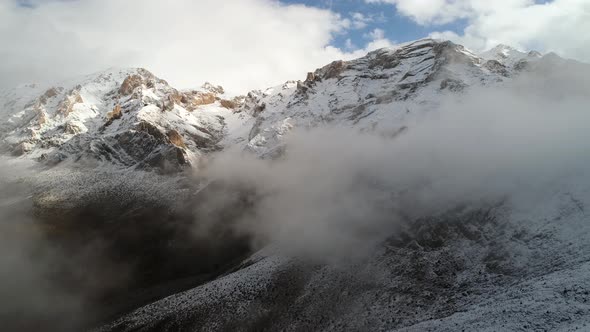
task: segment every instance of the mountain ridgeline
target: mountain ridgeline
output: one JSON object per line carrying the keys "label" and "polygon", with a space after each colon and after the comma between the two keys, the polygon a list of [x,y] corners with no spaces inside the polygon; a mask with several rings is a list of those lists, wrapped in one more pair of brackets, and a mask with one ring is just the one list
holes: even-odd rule
{"label": "mountain ridgeline", "polygon": [[435,106],[445,94],[460,93],[467,87],[498,85],[536,67],[548,68],[572,65],[573,61],[563,60],[552,54],[543,56],[537,52],[524,53],[502,45],[478,56],[458,44],[427,39],[414,42],[392,49],[380,49],[354,61],[336,61],[307,75],[305,81],[293,81],[262,91],[251,91],[246,96],[226,97],[222,87],[206,84],[198,90],[179,91],[144,69],[114,69],[65,82],[57,86],[24,85],[5,92],[0,96],[2,108],[1,138],[4,151],[19,156],[25,156],[54,165],[64,161],[105,163],[127,168],[179,171],[185,166],[196,166],[203,155],[234,145],[247,145],[247,149],[262,154],[268,153],[280,144],[277,138],[294,127],[309,127],[324,123],[346,124],[361,130],[375,130],[392,136],[410,121],[412,112]]}

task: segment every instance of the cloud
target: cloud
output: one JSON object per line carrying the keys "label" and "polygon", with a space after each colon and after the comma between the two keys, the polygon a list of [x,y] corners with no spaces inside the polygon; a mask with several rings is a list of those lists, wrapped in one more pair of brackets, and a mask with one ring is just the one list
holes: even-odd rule
{"label": "cloud", "polygon": [[[376,28],[371,31],[362,35],[364,38],[370,40],[370,41],[364,49],[359,51],[353,52],[354,57],[358,57],[363,56],[366,52],[382,48],[391,48],[396,47],[396,42],[392,41],[385,37],[385,30],[378,28]],[[352,59],[352,56],[347,57]]]}
{"label": "cloud", "polygon": [[[475,88],[463,94],[442,100],[441,105],[415,122],[402,134],[390,139],[378,133],[359,132],[349,127],[330,127],[323,124],[320,128],[295,130],[287,137],[285,154],[276,160],[259,160],[238,151],[228,150],[220,153],[204,171],[208,177],[254,190],[257,194],[253,210],[243,216],[238,228],[264,242],[269,241],[287,252],[319,259],[361,257],[387,236],[395,234],[396,228],[422,217],[434,217],[460,206],[479,208],[507,202],[525,210],[533,205],[537,193],[552,193],[562,189],[566,179],[572,176],[575,181],[586,178],[589,159],[586,152],[590,147],[586,125],[590,117],[584,106],[588,103],[588,82],[584,83],[587,67],[543,71],[517,80],[503,88]],[[232,195],[216,196],[221,201],[207,206],[217,206],[224,212],[232,204],[225,201]]]}
{"label": "cloud", "polygon": [[534,0],[507,0],[500,2],[496,1],[474,0],[422,0],[418,1],[412,0],[364,0],[368,3],[383,3],[395,5],[398,12],[403,15],[410,17],[418,23],[423,25],[432,24],[444,24],[452,22],[458,19],[469,18],[475,15],[481,14],[485,14],[497,11],[509,11],[513,9],[534,4]]}
{"label": "cloud", "polygon": [[420,24],[427,24],[432,22],[445,23],[453,20],[464,15],[462,5],[458,4],[457,2],[441,0],[426,0],[422,1],[402,0],[364,0],[368,3],[383,3],[395,5],[399,13],[403,15],[408,16]]}
{"label": "cloud", "polygon": [[[80,331],[121,311],[129,311],[129,306],[145,304],[141,296],[128,296],[138,290],[186,274],[211,272],[213,262],[222,263],[224,249],[208,239],[189,241],[183,236],[181,216],[171,211],[188,211],[185,205],[187,188],[178,177],[166,177],[140,171],[102,170],[80,165],[65,164],[49,169],[43,167],[33,161],[0,156],[0,319],[4,331]],[[227,241],[236,247],[239,241]]]}
{"label": "cloud", "polygon": [[374,40],[384,39],[385,38],[385,34],[384,30],[377,28],[375,28],[370,32],[364,35],[365,38],[368,38]]}
{"label": "cloud", "polygon": [[549,2],[526,0],[489,1],[481,0],[425,0],[421,1],[407,0],[366,0],[366,2],[388,3],[396,6],[397,11],[402,15],[409,17],[419,24],[433,26],[464,20],[467,22],[464,31],[460,33],[453,31],[438,31],[431,33],[432,37],[452,40],[478,51],[488,49],[500,43],[506,44],[527,50],[534,49],[547,52],[553,51],[563,56],[590,62],[590,36],[582,31],[590,30],[590,3],[586,0],[556,0]]}
{"label": "cloud", "polygon": [[81,311],[82,301],[72,293],[63,290],[49,278],[49,272],[57,266],[56,248],[47,246],[44,238],[35,226],[33,221],[32,204],[29,199],[30,195],[29,188],[17,179],[31,173],[31,164],[23,161],[14,161],[0,156],[0,251],[0,308],[0,319],[5,329],[10,330],[33,330],[41,328],[42,322],[57,316],[64,317],[64,313],[70,313],[71,319],[58,321],[50,326],[57,330],[65,330],[76,324]]}
{"label": "cloud", "polygon": [[347,38],[345,42],[345,48],[349,50],[354,49],[357,47],[355,46],[350,38]]}
{"label": "cloud", "polygon": [[582,31],[590,30],[590,5],[589,1],[571,0],[557,0],[550,3],[525,5],[508,10],[496,10],[484,13],[478,13],[461,34],[446,31],[433,34],[433,36],[453,40],[475,49],[485,49],[490,48],[500,43],[511,45],[526,50],[534,49],[546,52],[553,51],[563,56],[583,61],[590,61],[590,36]]}
{"label": "cloud", "polygon": [[242,93],[255,88],[263,88],[302,76],[307,72],[337,59],[354,56],[330,45],[333,37],[365,22],[367,18],[356,15],[352,22],[330,11],[301,5],[286,5],[270,0],[203,0],[199,1],[181,0],[172,1],[144,0],[108,0],[60,1],[54,0],[29,2],[27,6],[19,6],[16,2],[4,0],[0,2],[0,37],[5,45],[0,52],[0,86],[6,87],[27,81],[40,81],[85,74],[114,66],[119,67],[131,66],[145,67],[182,88],[200,86],[205,80],[224,85],[229,92]]}
{"label": "cloud", "polygon": [[373,22],[373,18],[362,13],[358,12],[354,12],[352,13],[351,14],[352,22],[352,26],[356,29],[362,29],[366,28],[369,24],[369,23]]}

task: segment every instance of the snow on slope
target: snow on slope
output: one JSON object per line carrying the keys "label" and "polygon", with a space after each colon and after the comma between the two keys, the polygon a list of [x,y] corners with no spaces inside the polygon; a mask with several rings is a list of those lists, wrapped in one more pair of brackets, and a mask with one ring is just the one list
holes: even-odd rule
{"label": "snow on slope", "polygon": [[396,136],[435,107],[445,95],[461,93],[470,87],[497,85],[510,80],[536,61],[561,61],[548,56],[543,57],[533,52],[527,54],[501,45],[479,56],[460,46],[447,41],[424,39],[395,48],[377,50],[359,59],[347,62],[336,61],[307,75],[306,81],[291,81],[264,91],[252,91],[245,96],[228,100],[221,88],[210,85],[196,91],[178,91],[144,69],[114,69],[65,82],[55,87],[31,85],[20,87],[0,94],[0,138],[5,150],[14,154],[45,160],[53,164],[65,160],[97,160],[127,167],[146,167],[168,165],[196,165],[202,154],[229,146],[237,146],[263,156],[272,156],[280,151],[284,137],[295,127],[306,128],[329,124],[353,127],[358,130],[375,132],[385,136]]}
{"label": "snow on slope", "polygon": [[549,191],[524,214],[499,206],[478,210],[465,210],[427,218],[407,226],[405,230],[382,243],[376,252],[364,261],[331,265],[321,264],[284,256],[270,248],[245,261],[237,271],[191,290],[171,296],[144,307],[104,327],[99,331],[215,331],[219,330],[350,331],[378,330],[383,331],[508,331],[587,330],[590,326],[590,246],[587,240],[590,230],[586,208],[590,202],[588,174],[584,174],[586,181],[580,183],[578,177],[567,180],[560,191]]}
{"label": "snow on slope", "polygon": [[67,159],[105,162],[126,167],[151,167],[179,169],[184,166],[197,164],[202,152],[212,151],[220,148],[219,143],[227,131],[226,121],[239,122],[240,115],[235,116],[231,110],[235,105],[234,101],[222,99],[224,89],[207,84],[201,90],[179,91],[171,87],[165,82],[144,69],[113,69],[66,82],[54,87],[44,87],[33,85],[25,86],[5,92],[0,97],[2,120],[0,124],[0,134],[5,150],[14,154],[43,160],[54,164]]}
{"label": "snow on slope", "polygon": [[[406,44],[398,48],[376,50],[359,59],[346,62],[338,61],[308,74],[304,82],[288,82],[281,86],[250,93],[241,109],[255,117],[249,123],[252,127],[248,140],[247,149],[264,155],[277,149],[286,133],[293,127],[312,127],[324,124],[336,124],[379,133],[388,136],[394,136],[435,107],[445,95],[459,93],[471,87],[499,85],[517,75],[526,65],[521,56],[520,66],[514,67],[514,57],[496,58],[479,57],[463,47],[449,42],[426,39]],[[536,57],[527,60],[535,61]]]}
{"label": "snow on slope", "polygon": [[509,67],[513,67],[522,61],[539,59],[543,56],[537,51],[523,52],[511,47],[506,45],[501,44],[485,52],[481,53],[481,57],[487,60],[494,60],[499,62]]}

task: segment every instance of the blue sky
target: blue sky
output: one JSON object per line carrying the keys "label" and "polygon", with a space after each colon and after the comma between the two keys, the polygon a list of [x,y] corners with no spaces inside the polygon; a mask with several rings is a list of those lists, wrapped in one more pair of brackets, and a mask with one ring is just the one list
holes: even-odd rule
{"label": "blue sky", "polygon": [[339,14],[344,18],[351,18],[351,13],[361,13],[366,16],[372,18],[367,24],[367,26],[361,29],[350,29],[344,34],[335,36],[333,43],[334,46],[344,49],[346,48],[346,40],[349,38],[356,47],[363,48],[368,41],[367,34],[375,29],[379,29],[383,30],[387,39],[397,42],[404,42],[426,37],[433,31],[452,31],[460,34],[467,25],[467,22],[459,20],[449,24],[430,26],[422,26],[413,21],[409,17],[400,15],[396,12],[396,8],[390,4],[385,4],[367,3],[363,0],[281,0],[282,3],[291,4],[303,4],[307,6],[329,9]]}

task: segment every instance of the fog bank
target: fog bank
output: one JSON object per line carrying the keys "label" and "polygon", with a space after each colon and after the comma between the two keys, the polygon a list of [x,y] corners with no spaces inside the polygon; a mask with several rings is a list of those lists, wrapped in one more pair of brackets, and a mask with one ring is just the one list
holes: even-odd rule
{"label": "fog bank", "polygon": [[[287,252],[315,257],[349,257],[364,254],[403,224],[420,218],[441,214],[458,206],[483,207],[503,202],[507,205],[533,205],[538,193],[556,190],[564,178],[583,174],[590,160],[589,113],[587,109],[590,98],[586,66],[570,67],[566,64],[554,70],[540,68],[537,74],[527,74],[501,87],[473,88],[462,94],[444,97],[439,107],[424,113],[400,135],[390,139],[378,132],[369,133],[345,126],[332,126],[309,129],[295,129],[285,140],[286,152],[277,160],[262,160],[238,150],[226,150],[215,157],[205,172],[205,177],[238,184],[256,193],[259,197],[253,209],[239,219],[238,228],[261,243],[274,243]],[[230,203],[220,196],[221,201],[213,205],[223,209]]]}

